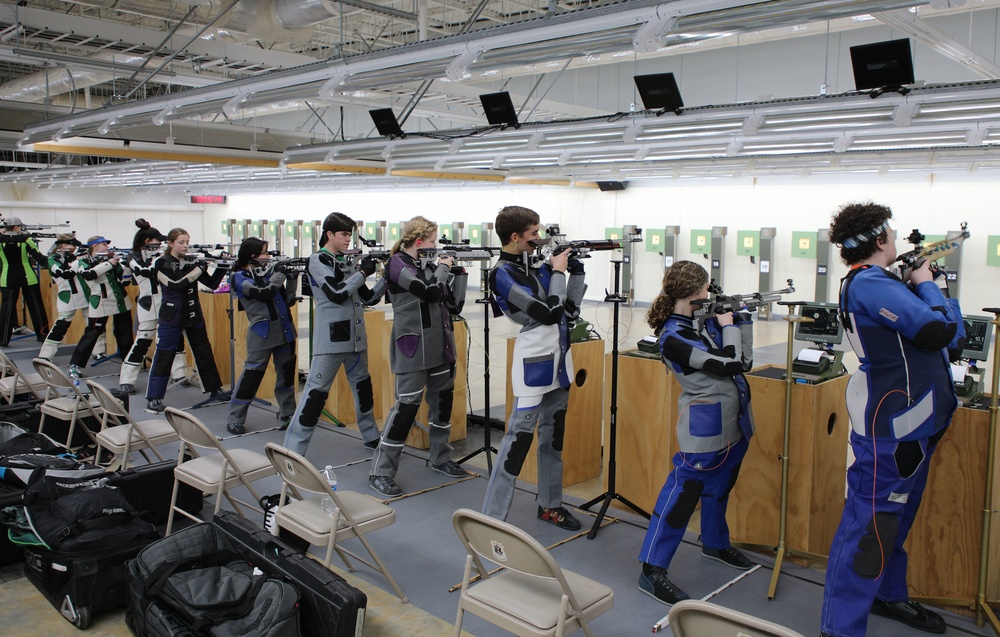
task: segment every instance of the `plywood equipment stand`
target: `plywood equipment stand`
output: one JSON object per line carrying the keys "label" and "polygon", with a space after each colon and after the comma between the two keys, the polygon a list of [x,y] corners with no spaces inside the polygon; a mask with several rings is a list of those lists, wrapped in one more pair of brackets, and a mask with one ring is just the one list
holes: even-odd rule
{"label": "plywood equipment stand", "polygon": [[996,458],[994,451],[996,443],[998,419],[998,390],[1000,390],[1000,308],[983,308],[983,311],[993,313],[994,317],[991,323],[994,327],[993,365],[991,387],[990,414],[987,452],[988,456],[983,510],[982,531],[982,538],[976,604],[976,626],[984,626],[984,615],[996,634],[1000,635],[1000,621],[989,605],[986,592],[987,586],[991,536],[991,517],[995,512],[993,508],[993,492]]}

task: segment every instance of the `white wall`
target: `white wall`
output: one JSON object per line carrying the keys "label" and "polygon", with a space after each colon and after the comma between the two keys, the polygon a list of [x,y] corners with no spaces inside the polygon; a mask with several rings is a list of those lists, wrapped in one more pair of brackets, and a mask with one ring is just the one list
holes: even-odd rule
{"label": "white wall", "polygon": [[[492,220],[503,205],[523,205],[538,211],[544,223],[558,223],[570,239],[603,239],[604,228],[632,224],[648,229],[679,225],[678,258],[696,259],[708,268],[708,261],[690,252],[690,230],[719,226],[728,227],[722,282],[727,293],[757,292],[757,265],[736,254],[736,231],[777,227],[771,270],[775,289],[785,287],[785,279],[794,278],[798,300],[814,300],[816,260],[791,258],[792,231],[814,231],[828,226],[833,211],[848,201],[870,199],[893,208],[900,252],[910,249],[903,239],[914,227],[929,235],[943,235],[967,220],[972,237],[964,244],[961,299],[965,313],[980,313],[980,308],[1000,305],[1000,288],[997,269],[985,267],[987,235],[1000,234],[1000,224],[994,212],[999,189],[991,183],[972,181],[937,181],[921,178],[906,182],[873,179],[846,182],[740,180],[686,184],[667,182],[633,184],[626,191],[608,192],[576,188],[506,188],[466,191],[342,193],[319,195],[275,195],[231,196],[226,206],[207,206],[204,217],[204,241],[222,241],[221,222],[225,218],[252,219],[320,220],[328,213],[335,210],[366,221],[404,221],[419,214],[441,223],[463,221],[470,225]],[[659,292],[663,258],[640,247],[636,263],[635,299],[647,303]],[[604,299],[604,289],[612,287],[610,254],[597,252],[587,263],[590,300]],[[835,300],[838,281],[847,271],[834,250],[830,280],[830,300]]]}
{"label": "white wall", "polygon": [[[606,192],[581,188],[542,187],[423,191],[264,195],[232,195],[227,205],[189,205],[186,194],[136,193],[123,189],[76,189],[36,190],[0,184],[0,216],[17,215],[26,223],[58,223],[68,220],[81,238],[101,233],[119,247],[129,247],[135,232],[134,220],[142,216],[164,232],[174,227],[188,228],[195,242],[220,242],[222,219],[251,219],[320,220],[333,210],[367,221],[401,222],[419,214],[442,223],[464,221],[469,226],[494,219],[497,211],[506,204],[524,205],[538,211],[544,223],[558,223],[571,239],[603,239],[604,228],[632,224],[648,229],[679,225],[678,258],[694,259],[708,266],[708,261],[690,252],[690,230],[719,226],[728,227],[722,282],[727,293],[757,292],[757,265],[736,254],[736,231],[777,227],[772,271],[774,288],[784,287],[785,279],[794,278],[798,300],[814,300],[815,260],[791,258],[791,232],[827,228],[832,213],[844,202],[868,198],[893,208],[900,252],[909,248],[903,239],[914,227],[929,235],[942,235],[967,220],[972,236],[964,246],[960,302],[965,313],[981,313],[981,307],[1000,306],[1000,287],[997,269],[985,267],[987,236],[1000,234],[1000,222],[995,213],[998,187],[969,175],[965,180],[915,177],[910,181],[888,181],[879,177],[836,181],[808,180],[715,180],[703,182],[633,182],[626,191]],[[662,276],[662,258],[640,246],[636,261],[635,300],[647,304],[657,294]],[[613,287],[609,253],[596,253],[587,263],[590,300],[603,300],[605,289]],[[836,300],[837,283],[847,270],[834,255],[830,280],[830,300]]]}
{"label": "white wall", "polygon": [[[0,217],[18,216],[25,225],[44,224],[61,224],[68,221],[82,242],[91,236],[101,235],[109,239],[113,247],[131,248],[136,229],[135,219],[144,218],[164,234],[174,227],[182,227],[200,235],[202,230],[204,205],[190,205],[188,195],[177,193],[137,194],[128,189],[60,189],[38,190],[18,184],[0,184]],[[51,244],[51,240],[45,239],[38,241],[44,252]],[[57,234],[62,229],[51,229]]]}

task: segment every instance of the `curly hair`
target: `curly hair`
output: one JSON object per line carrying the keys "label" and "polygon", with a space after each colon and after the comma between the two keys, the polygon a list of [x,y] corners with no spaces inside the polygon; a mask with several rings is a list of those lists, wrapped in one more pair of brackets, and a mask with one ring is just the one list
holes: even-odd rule
{"label": "curly hair", "polygon": [[424,240],[438,231],[438,225],[421,216],[416,216],[405,223],[401,232],[401,237],[393,246],[390,254],[394,255],[402,248],[408,248],[414,244],[417,240]]}
{"label": "curly hair", "polygon": [[[872,256],[876,251],[878,242],[886,243],[889,239],[889,229],[882,226],[892,218],[892,211],[888,207],[868,201],[866,202],[845,204],[835,213],[830,226],[830,241],[840,246],[840,256],[847,265],[858,263]],[[880,232],[872,234],[880,228]]]}
{"label": "curly hair", "polygon": [[646,315],[647,324],[659,334],[668,316],[672,313],[677,300],[691,296],[701,290],[709,281],[708,272],[700,265],[692,261],[677,261],[664,272],[661,291],[655,299]]}

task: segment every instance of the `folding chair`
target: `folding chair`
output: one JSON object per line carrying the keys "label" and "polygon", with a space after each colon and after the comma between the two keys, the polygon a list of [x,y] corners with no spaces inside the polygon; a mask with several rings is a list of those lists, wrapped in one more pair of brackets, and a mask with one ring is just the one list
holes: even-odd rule
{"label": "folding chair", "polygon": [[[213,493],[217,496],[213,514],[220,512],[223,495],[241,517],[246,517],[239,504],[264,513],[257,505],[262,497],[251,487],[252,482],[275,474],[275,470],[265,456],[252,450],[237,448],[227,450],[205,424],[188,413],[168,406],[165,411],[166,419],[176,432],[180,440],[177,463],[174,472],[174,483],[165,535],[171,534],[175,511],[196,522],[203,521],[190,514],[177,505],[177,501],[180,483],[185,483],[205,493]],[[228,492],[241,484],[247,488],[253,499],[253,503],[240,500]],[[202,455],[198,449],[207,449],[215,452]],[[192,456],[185,461],[185,454]]]}
{"label": "folding chair", "polygon": [[[42,433],[46,417],[50,416],[56,419],[69,422],[69,428],[65,444],[66,448],[71,448],[77,422],[88,416],[97,421],[101,420],[99,404],[95,398],[86,396],[80,392],[79,388],[70,377],[52,362],[36,357],[31,361],[36,371],[46,384],[46,390],[43,396],[44,401],[40,406],[41,417],[40,418],[38,432]],[[95,435],[85,424],[81,422],[88,437],[96,444],[97,442]]]}
{"label": "folding chair", "polygon": [[[521,636],[562,636],[581,628],[588,637],[594,637],[588,623],[611,609],[614,603],[614,594],[611,588],[585,577],[560,568],[548,551],[532,537],[517,527],[469,509],[459,509],[453,513],[453,525],[467,552],[466,562],[454,635],[460,637],[464,613],[468,611],[506,630]],[[491,576],[483,564],[483,559],[506,568],[502,573]],[[473,565],[481,578],[480,582],[470,586]]]}
{"label": "folding chair", "polygon": [[[308,541],[313,545],[326,546],[324,565],[329,568],[335,550],[350,571],[354,571],[350,556],[382,574],[404,604],[408,601],[398,584],[366,538],[366,533],[391,525],[395,520],[395,511],[390,507],[366,495],[350,491],[332,490],[326,480],[310,462],[300,455],[274,443],[267,443],[264,451],[283,482],[276,518],[277,525]],[[366,549],[374,564],[343,547],[338,543],[355,536]],[[333,499],[336,508],[331,516],[321,510],[321,498],[304,499],[301,491],[329,496]],[[296,500],[291,502],[288,498],[289,488]]]}
{"label": "folding chair", "polygon": [[148,464],[151,460],[145,451],[149,448],[160,462],[165,459],[157,449],[158,445],[178,440],[177,433],[167,420],[162,418],[148,419],[138,422],[133,420],[121,401],[102,385],[87,379],[86,383],[91,393],[97,400],[103,413],[100,431],[95,435],[98,445],[96,457],[101,458],[101,449],[104,448],[121,457],[120,468],[124,469],[128,467],[130,452],[139,451]]}
{"label": "folding chair", "polygon": [[731,637],[735,635],[745,635],[749,637],[805,637],[800,633],[756,617],[701,600],[684,600],[673,605],[668,614],[670,627],[675,637]]}
{"label": "folding chair", "polygon": [[17,394],[29,393],[41,402],[42,394],[46,388],[46,384],[43,378],[36,372],[23,373],[11,359],[0,349],[0,400],[6,403],[13,403]]}

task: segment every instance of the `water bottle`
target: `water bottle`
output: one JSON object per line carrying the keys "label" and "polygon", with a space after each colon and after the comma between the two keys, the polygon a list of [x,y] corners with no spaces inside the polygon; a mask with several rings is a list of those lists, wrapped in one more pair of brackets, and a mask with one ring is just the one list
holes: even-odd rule
{"label": "water bottle", "polygon": [[[337,491],[337,478],[332,465],[326,465],[325,469],[322,472],[332,491]],[[332,516],[334,513],[336,506],[331,496],[324,495],[321,502],[321,509],[324,514]]]}

